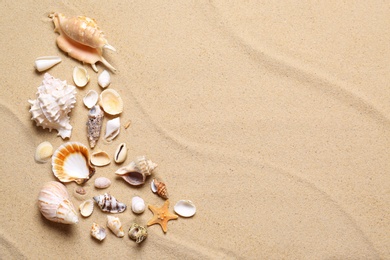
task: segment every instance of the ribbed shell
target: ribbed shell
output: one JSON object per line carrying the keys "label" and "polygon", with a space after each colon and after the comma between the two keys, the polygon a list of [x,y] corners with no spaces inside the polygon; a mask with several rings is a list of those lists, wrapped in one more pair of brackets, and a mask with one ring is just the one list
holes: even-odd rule
{"label": "ribbed shell", "polygon": [[157,166],[158,165],[152,162],[152,161],[148,159],[144,156],[138,156],[135,160],[128,165],[119,169],[115,172],[118,175],[122,176],[123,179],[130,184],[136,186],[144,184],[147,176],[151,175],[153,171]]}

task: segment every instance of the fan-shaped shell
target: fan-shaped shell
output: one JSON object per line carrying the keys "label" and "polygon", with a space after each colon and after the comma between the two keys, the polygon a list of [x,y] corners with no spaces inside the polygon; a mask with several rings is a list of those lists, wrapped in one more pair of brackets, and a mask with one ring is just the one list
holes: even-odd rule
{"label": "fan-shaped shell", "polygon": [[100,95],[100,105],[107,114],[114,115],[119,115],[123,110],[123,101],[121,97],[118,92],[113,89],[105,89]]}
{"label": "fan-shaped shell", "polygon": [[55,176],[62,182],[69,182],[74,181],[79,184],[86,182],[95,172],[95,168],[89,163],[90,155],[87,147],[79,142],[67,142],[59,147],[54,153],[52,157],[52,170]]}

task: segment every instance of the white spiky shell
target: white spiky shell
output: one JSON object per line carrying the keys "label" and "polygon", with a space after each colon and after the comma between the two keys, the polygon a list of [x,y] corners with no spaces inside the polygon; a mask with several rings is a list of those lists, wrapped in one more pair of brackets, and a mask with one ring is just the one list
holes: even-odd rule
{"label": "white spiky shell", "polygon": [[119,218],[118,217],[110,216],[108,214],[107,219],[107,227],[118,237],[123,237],[125,233],[124,232],[122,225]]}
{"label": "white spiky shell", "polygon": [[51,221],[66,224],[71,224],[78,223],[78,218],[74,207],[72,203],[69,199],[69,196],[65,186],[59,182],[53,181],[45,183],[40,192],[38,198],[38,203],[39,209],[43,216],[47,219]]}
{"label": "white spiky shell", "polygon": [[40,126],[44,129],[48,128],[50,132],[54,129],[58,130],[58,135],[64,139],[70,137],[72,128],[69,122],[71,118],[67,115],[70,113],[76,102],[75,93],[76,95],[75,86],[67,85],[66,81],[62,81],[59,79],[55,78],[48,73],[45,73],[42,85],[38,87],[38,92],[36,93],[37,99],[33,100],[28,100],[31,106],[30,112],[34,121],[35,121],[37,126]]}

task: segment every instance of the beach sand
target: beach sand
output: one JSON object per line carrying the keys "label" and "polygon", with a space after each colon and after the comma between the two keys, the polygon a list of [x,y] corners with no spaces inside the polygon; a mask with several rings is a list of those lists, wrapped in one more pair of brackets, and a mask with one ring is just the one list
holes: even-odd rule
{"label": "beach sand", "polygon": [[[0,181],[1,208],[0,215],[0,259],[309,259],[390,259],[390,159],[389,155],[390,139],[390,58],[389,5],[382,1],[330,2],[219,1],[3,1],[0,12],[1,74],[0,116],[1,120]],[[133,188],[113,173],[122,165],[114,164],[97,168],[96,174],[85,185],[87,199],[108,191],[120,201],[130,205],[132,196],[141,196],[148,204],[162,206],[165,201],[150,191],[149,184],[153,176],[167,183],[172,213],[174,204],[182,198],[195,202],[198,211],[194,217],[169,221],[166,235],[158,225],[148,227],[148,237],[140,246],[128,238],[127,231],[133,221],[144,225],[153,217],[149,209],[137,216],[128,209],[119,215],[126,232],[126,237],[117,238],[109,230],[105,240],[99,243],[89,235],[93,221],[105,227],[106,215],[96,207],[91,217],[81,218],[77,225],[64,225],[48,221],[39,213],[37,201],[39,191],[45,182],[56,180],[51,170],[51,163],[39,164],[34,161],[35,148],[40,142],[49,141],[56,148],[68,141],[77,141],[88,145],[85,126],[88,111],[81,99],[90,90],[102,91],[97,82],[97,74],[85,63],[92,80],[85,88],[77,88],[77,103],[71,114],[72,136],[67,141],[57,136],[57,132],[37,127],[31,119],[29,99],[34,99],[44,75],[34,70],[34,60],[39,56],[58,55],[63,61],[48,71],[51,75],[72,84],[72,69],[81,64],[57,48],[53,23],[47,16],[52,12],[61,12],[68,16],[85,15],[95,19],[117,52],[105,51],[104,56],[119,71],[112,78],[111,88],[119,92],[124,101],[124,110],[120,117],[123,124],[131,119],[131,126],[109,144],[100,139],[95,150],[101,149],[112,155],[119,144],[125,142],[129,148],[126,164],[139,155],[146,155],[159,166],[143,187]],[[101,175],[109,178],[113,184],[106,190],[96,190],[92,182]],[[76,182],[65,185],[76,208],[84,199],[75,196]],[[98,64],[99,74],[106,67]]]}

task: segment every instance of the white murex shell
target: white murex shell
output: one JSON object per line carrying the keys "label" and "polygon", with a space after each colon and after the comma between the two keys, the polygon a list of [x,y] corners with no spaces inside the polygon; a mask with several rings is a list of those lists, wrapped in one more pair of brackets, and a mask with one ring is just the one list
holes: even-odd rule
{"label": "white murex shell", "polygon": [[143,213],[145,210],[145,204],[144,200],[141,197],[135,196],[132,199],[132,211],[137,214]]}
{"label": "white murex shell", "polygon": [[106,70],[104,70],[98,77],[98,83],[103,89],[109,86],[111,82],[111,78],[109,72]]}
{"label": "white murex shell", "polygon": [[41,72],[49,69],[62,61],[60,57],[56,56],[44,56],[42,57],[38,57],[35,61],[35,67],[37,70],[37,71]]}
{"label": "white murex shell", "polygon": [[83,101],[84,105],[88,108],[90,109],[97,104],[99,98],[99,94],[94,90],[89,90],[85,96],[84,95]]}
{"label": "white murex shell", "polygon": [[125,233],[124,232],[122,225],[119,218],[118,217],[110,216],[108,214],[107,219],[107,227],[118,237],[123,237]]}
{"label": "white murex shell", "polygon": [[45,73],[42,85],[38,87],[38,92],[36,93],[37,99],[33,100],[28,100],[31,106],[30,112],[34,121],[35,121],[37,126],[41,126],[44,129],[48,128],[50,132],[54,129],[58,130],[58,135],[64,139],[70,137],[72,128],[69,122],[70,118],[68,115],[70,113],[76,102],[75,93],[76,95],[75,87],[67,84],[66,82],[55,78],[49,74]]}
{"label": "white murex shell", "polygon": [[69,196],[65,186],[61,183],[56,181],[51,181],[46,183],[45,183],[40,192],[38,198],[38,206],[40,211],[45,218],[51,221],[66,224],[71,224],[78,223],[78,218],[74,207],[72,203],[69,199]]}
{"label": "white murex shell", "polygon": [[94,207],[94,201],[92,199],[88,199],[79,205],[80,214],[84,217],[88,217],[92,214]]}
{"label": "white murex shell", "polygon": [[117,117],[113,119],[107,121],[106,125],[105,140],[108,142],[110,142],[117,137],[120,131],[120,117]]}
{"label": "white murex shell", "polygon": [[192,201],[188,200],[181,200],[177,202],[174,207],[174,211],[179,215],[183,217],[192,217],[196,212],[196,207]]}

